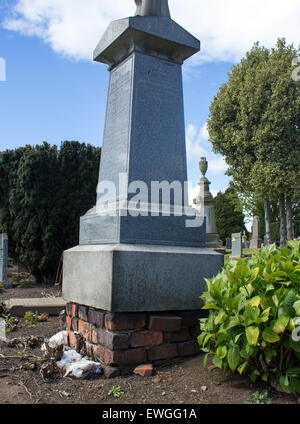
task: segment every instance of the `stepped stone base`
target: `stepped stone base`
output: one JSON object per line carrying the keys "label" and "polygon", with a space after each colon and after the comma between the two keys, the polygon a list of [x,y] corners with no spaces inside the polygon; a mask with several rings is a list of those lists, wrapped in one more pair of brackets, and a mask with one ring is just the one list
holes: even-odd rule
{"label": "stepped stone base", "polygon": [[66,323],[70,347],[75,347],[76,343],[75,331],[79,331],[84,337],[87,355],[92,359],[102,363],[105,377],[109,378],[131,374],[139,365],[148,364],[159,365],[167,360],[191,356],[201,353],[197,340],[200,330],[199,319],[207,316],[207,312],[199,310],[195,311],[180,312],[114,313],[88,307],[74,303],[66,303]]}

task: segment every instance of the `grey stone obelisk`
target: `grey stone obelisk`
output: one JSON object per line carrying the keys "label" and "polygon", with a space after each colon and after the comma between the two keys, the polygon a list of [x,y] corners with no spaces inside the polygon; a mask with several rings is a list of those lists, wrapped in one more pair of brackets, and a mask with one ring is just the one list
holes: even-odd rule
{"label": "grey stone obelisk", "polygon": [[[186,206],[188,202],[183,190],[179,196],[170,194],[171,214],[164,214],[165,204],[161,192],[154,203],[152,198],[154,182],[171,184],[175,181],[183,188],[187,178],[182,79],[182,63],[200,50],[200,42],[170,18],[165,7],[161,10],[159,2],[142,1],[137,3],[137,16],[125,18],[111,23],[98,44],[94,53],[94,60],[109,65],[110,77],[96,206],[80,219],[80,244],[64,253],[63,293],[65,300],[113,312],[166,311],[199,309],[199,297],[205,285],[204,278],[216,274],[223,264],[223,257],[205,248],[205,219],[200,219],[200,225],[192,227],[186,223],[200,218],[194,209]],[[131,203],[136,194],[132,188],[137,181],[142,182],[145,189],[140,195],[140,214],[136,215]],[[115,188],[114,196],[99,188],[105,181]]]}

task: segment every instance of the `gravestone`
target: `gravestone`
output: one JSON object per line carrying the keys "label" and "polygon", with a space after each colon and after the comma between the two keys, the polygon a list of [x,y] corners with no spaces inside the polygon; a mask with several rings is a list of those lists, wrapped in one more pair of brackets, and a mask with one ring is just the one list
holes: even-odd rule
{"label": "gravestone", "polygon": [[259,216],[258,218],[257,216],[253,218],[252,231],[252,238],[250,244],[250,248],[260,248],[262,243],[262,241],[260,237],[260,223]]}
{"label": "gravestone", "polygon": [[232,248],[232,246],[231,237],[227,237],[226,240],[226,248],[227,250],[231,250]]}
{"label": "gravestone", "polygon": [[7,289],[12,287],[12,284],[8,281],[7,277],[8,259],[8,237],[6,233],[2,233],[1,235],[0,233],[0,281],[3,285],[3,287]]}
{"label": "gravestone", "polygon": [[[79,318],[79,330],[84,336],[97,358],[106,364],[116,366],[162,359],[161,355],[170,358],[184,353],[189,346],[165,345],[161,351],[144,349],[145,343],[152,344],[152,339],[142,341],[146,329],[150,337],[157,337],[157,331],[180,331],[186,326],[197,325],[197,321],[183,318],[183,313],[199,315],[202,305],[199,298],[205,287],[205,279],[216,275],[224,263],[224,256],[206,247],[206,222],[195,209],[187,206],[187,193],[170,197],[171,214],[162,213],[168,205],[161,193],[156,202],[149,198],[153,183],[166,182],[170,184],[176,181],[183,189],[186,184],[187,174],[182,78],[182,63],[200,50],[200,42],[170,18],[166,12],[167,0],[164,0],[164,9],[159,13],[160,8],[148,9],[145,1],[138,2],[140,16],[129,17],[112,22],[95,49],[94,60],[109,65],[110,77],[96,205],[81,218],[79,245],[64,252],[63,271],[63,296],[67,303],[68,317]],[[143,183],[145,189],[140,195],[140,213],[136,214],[131,202],[135,194],[130,188],[139,181]],[[199,352],[199,347],[190,332],[191,349],[188,354]],[[108,193],[101,189],[107,183],[116,190]],[[74,337],[73,329],[68,327],[70,345]],[[132,330],[139,330],[134,336],[141,339],[133,340]],[[95,323],[100,329],[95,337]],[[128,331],[121,335],[114,331]],[[121,346],[115,343],[122,340]],[[166,317],[163,312],[170,314]]]}
{"label": "gravestone", "polygon": [[265,241],[263,241],[264,245],[265,246],[269,245],[267,235],[265,235],[263,240]]}
{"label": "gravestone", "polygon": [[243,256],[242,253],[242,233],[233,233],[231,238],[232,244],[232,251],[231,258],[240,258]]}

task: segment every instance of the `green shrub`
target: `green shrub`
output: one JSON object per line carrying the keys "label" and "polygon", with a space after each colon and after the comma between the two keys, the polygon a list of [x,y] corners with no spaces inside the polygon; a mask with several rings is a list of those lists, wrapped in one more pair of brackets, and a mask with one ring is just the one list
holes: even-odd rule
{"label": "green shrub", "polygon": [[4,292],[4,287],[2,283],[0,281],[0,293]]}
{"label": "green shrub", "polygon": [[204,302],[203,309],[211,310],[209,317],[200,320],[200,327],[202,331],[198,339],[199,344],[206,353],[204,360],[206,365],[208,355],[213,355],[213,364],[225,370],[229,367],[233,372],[248,373],[253,382],[258,378],[273,385],[280,384],[285,391],[300,393],[300,343],[295,336],[300,333],[294,328],[299,325],[300,309],[300,241],[288,242],[289,247],[276,250],[275,245],[264,247],[248,260],[236,261],[229,261],[218,275],[214,278],[206,280],[207,287],[201,298]]}

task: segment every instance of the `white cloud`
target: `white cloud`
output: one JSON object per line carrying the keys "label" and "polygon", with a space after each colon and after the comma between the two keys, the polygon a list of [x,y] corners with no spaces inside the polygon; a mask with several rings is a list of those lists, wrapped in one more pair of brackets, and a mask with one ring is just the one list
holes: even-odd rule
{"label": "white cloud", "polygon": [[[212,152],[212,146],[209,140],[209,136],[206,122],[205,124],[201,126],[193,124],[189,124],[186,129],[187,162],[191,184],[189,188],[189,203],[192,204],[193,200],[197,195],[199,188],[197,182],[201,179],[201,174],[199,170],[198,164],[201,157],[206,157],[208,164],[208,170],[207,174],[209,179],[211,179],[213,186],[224,190],[224,186],[228,181],[228,177],[225,177],[224,174],[228,167],[223,157]],[[210,191],[214,197],[216,196],[219,190],[210,186]],[[208,176],[212,176],[212,179]]]}
{"label": "white cloud", "polygon": [[214,174],[219,173],[224,173],[228,167],[223,157],[212,152],[212,146],[209,140],[209,136],[206,122],[204,125],[199,128],[194,124],[189,124],[186,129],[186,136],[187,158],[188,163],[193,165],[200,160],[200,157],[206,157],[209,163],[209,172]]}
{"label": "white cloud", "polygon": [[[202,41],[202,52],[194,57],[191,63],[197,63],[204,60],[213,60],[238,61],[253,44],[257,40],[261,41],[267,47],[274,45],[278,37],[286,37],[289,42],[300,43],[299,23],[300,19],[300,0],[285,0],[284,4],[281,0],[212,0],[208,2],[202,2],[198,0],[169,0],[172,18],[191,32]],[[91,60],[93,50],[110,21],[134,14],[135,7],[134,0],[16,0],[15,6],[12,6],[2,24],[8,29],[32,36],[38,36],[51,46],[55,52],[74,59],[84,59]]]}

